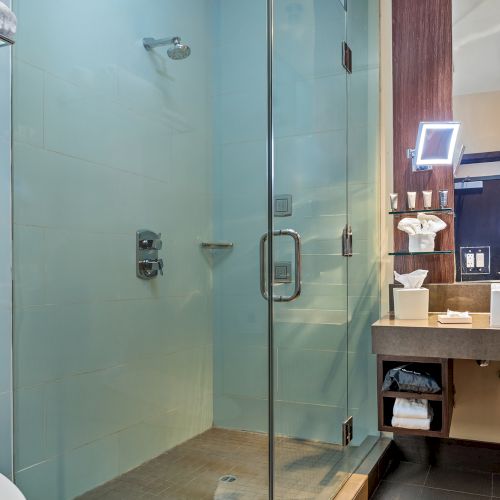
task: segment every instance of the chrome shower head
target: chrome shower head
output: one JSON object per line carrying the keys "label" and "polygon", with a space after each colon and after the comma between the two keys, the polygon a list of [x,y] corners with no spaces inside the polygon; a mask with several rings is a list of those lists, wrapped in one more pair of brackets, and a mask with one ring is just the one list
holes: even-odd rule
{"label": "chrome shower head", "polygon": [[178,36],[172,39],[173,47],[171,47],[166,51],[169,57],[174,60],[181,60],[187,58],[191,54],[191,50],[189,46],[185,44],[181,43],[181,39]]}
{"label": "chrome shower head", "polygon": [[156,47],[169,45],[173,45],[166,51],[169,57],[174,60],[181,60],[187,58],[191,54],[191,50],[189,46],[182,43],[180,37],[177,36],[172,38],[157,39],[151,38],[144,38],[143,43],[144,47],[149,51]]}

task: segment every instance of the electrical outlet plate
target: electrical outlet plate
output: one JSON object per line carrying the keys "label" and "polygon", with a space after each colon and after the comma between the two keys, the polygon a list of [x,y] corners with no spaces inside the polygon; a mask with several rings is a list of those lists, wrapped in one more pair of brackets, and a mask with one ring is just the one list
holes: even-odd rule
{"label": "electrical outlet plate", "polygon": [[468,247],[460,247],[460,257],[461,275],[487,275],[491,273],[490,254],[491,256],[490,246],[472,246]]}

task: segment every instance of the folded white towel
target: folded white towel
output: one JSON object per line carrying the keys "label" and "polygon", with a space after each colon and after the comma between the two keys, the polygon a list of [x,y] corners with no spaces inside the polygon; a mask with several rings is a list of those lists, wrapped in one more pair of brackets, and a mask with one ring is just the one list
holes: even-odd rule
{"label": "folded white towel", "polygon": [[426,419],[430,418],[429,408],[428,401],[423,399],[409,399],[397,398],[394,403],[393,414],[395,417],[402,418],[415,418]]}
{"label": "folded white towel", "polygon": [[409,429],[425,430],[429,430],[432,418],[401,418],[393,416],[392,419],[392,425],[393,427]]}
{"label": "folded white towel", "polygon": [[0,1],[0,33],[6,36],[11,37],[16,33],[17,27],[17,19],[15,15],[10,8]]}

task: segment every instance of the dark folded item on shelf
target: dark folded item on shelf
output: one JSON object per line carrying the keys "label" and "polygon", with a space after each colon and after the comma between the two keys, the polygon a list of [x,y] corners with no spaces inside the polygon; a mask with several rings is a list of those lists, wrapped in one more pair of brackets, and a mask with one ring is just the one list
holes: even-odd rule
{"label": "dark folded item on shelf", "polygon": [[407,364],[389,370],[385,377],[382,389],[384,391],[396,391],[422,393],[437,393],[441,392],[441,388],[434,378],[430,375],[417,368],[415,365]]}

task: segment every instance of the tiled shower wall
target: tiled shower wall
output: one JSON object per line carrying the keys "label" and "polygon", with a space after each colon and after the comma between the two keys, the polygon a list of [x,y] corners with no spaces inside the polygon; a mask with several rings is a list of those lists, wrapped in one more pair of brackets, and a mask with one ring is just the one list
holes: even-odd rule
{"label": "tiled shower wall", "polygon": [[[14,108],[15,393],[16,397],[15,458],[16,481],[30,500],[69,499],[127,470],[212,426],[212,311],[210,266],[198,243],[211,239],[211,46],[211,2],[162,0],[143,2],[124,0],[75,2],[15,0],[19,23],[18,42],[15,49]],[[149,283],[135,276],[135,232],[143,227],[163,233],[165,276]],[[142,36],[163,37],[180,34],[194,49],[186,61],[170,61],[165,48],[148,54],[142,46]]]}
{"label": "tiled shower wall", "polygon": [[[0,473],[12,478],[12,342],[12,275],[11,264],[12,260],[11,237],[12,232],[11,213],[11,69],[11,49],[1,46],[0,51],[0,242],[0,386]],[[10,6],[10,0],[2,0],[6,5]]]}

